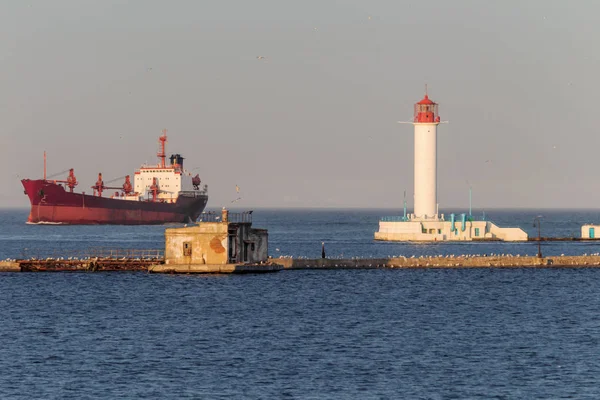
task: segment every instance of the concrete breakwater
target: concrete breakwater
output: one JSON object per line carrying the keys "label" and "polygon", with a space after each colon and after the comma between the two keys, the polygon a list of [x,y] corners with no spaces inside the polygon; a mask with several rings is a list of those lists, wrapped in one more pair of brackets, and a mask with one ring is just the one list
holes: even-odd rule
{"label": "concrete breakwater", "polygon": [[150,266],[163,261],[156,259],[123,258],[119,259],[101,258],[96,258],[80,260],[66,260],[61,258],[55,259],[33,259],[26,259],[6,261],[0,261],[0,272],[73,272],[86,271],[90,272],[105,271],[147,271]]}
{"label": "concrete breakwater", "polygon": [[445,257],[402,257],[386,258],[360,259],[308,259],[278,258],[270,260],[281,265],[287,270],[314,269],[358,269],[381,268],[485,268],[496,267],[500,268],[519,267],[600,267],[600,256],[592,255],[583,255],[579,256],[553,256],[540,258],[529,256],[467,256]]}
{"label": "concrete breakwater", "polygon": [[8,261],[0,261],[0,272],[21,272],[21,268],[19,263],[18,262]]}
{"label": "concrete breakwater", "polygon": [[97,258],[82,260],[66,260],[60,259],[32,259],[22,260],[0,261],[0,272],[115,272],[119,271],[124,272],[174,273],[212,273],[228,274],[235,273],[248,273],[277,272],[284,267],[274,262],[262,263],[228,264],[213,264],[193,265],[179,264],[173,265],[165,264],[163,259],[150,259],[128,258],[115,259],[109,258]]}
{"label": "concrete breakwater", "polygon": [[270,258],[269,262],[257,264],[237,264],[196,266],[192,268],[185,265],[176,266],[164,264],[163,260],[119,260],[99,259],[82,261],[68,260],[22,260],[0,261],[0,272],[85,272],[132,271],[163,273],[244,273],[275,272],[281,270],[366,269],[387,268],[391,269],[414,268],[506,268],[529,267],[555,268],[566,267],[600,267],[600,255],[582,255],[578,256],[554,256],[539,258],[532,256],[487,256],[409,257],[338,259]]}

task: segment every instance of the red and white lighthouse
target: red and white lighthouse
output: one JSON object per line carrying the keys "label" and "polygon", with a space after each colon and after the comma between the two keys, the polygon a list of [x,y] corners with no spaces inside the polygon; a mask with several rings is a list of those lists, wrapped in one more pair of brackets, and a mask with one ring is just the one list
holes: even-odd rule
{"label": "red and white lighthouse", "polygon": [[414,117],[413,121],[414,129],[414,218],[419,219],[438,219],[437,200],[437,127],[440,122],[440,118],[438,114],[438,104],[429,99],[426,93],[423,99],[414,105]]}
{"label": "red and white lighthouse", "polygon": [[526,241],[528,236],[526,232],[518,228],[502,228],[488,221],[475,219],[470,214],[462,213],[458,215],[451,213],[449,220],[445,220],[443,214],[439,215],[437,195],[437,127],[441,122],[438,113],[438,104],[429,99],[426,89],[424,98],[414,105],[414,115],[412,121],[397,121],[401,123],[409,123],[414,125],[414,212],[407,216],[405,204],[403,217],[389,216],[381,217],[379,224],[379,229],[374,236],[375,240],[392,241],[417,241],[426,242],[449,241],[470,241],[478,239],[488,239],[506,241]]}

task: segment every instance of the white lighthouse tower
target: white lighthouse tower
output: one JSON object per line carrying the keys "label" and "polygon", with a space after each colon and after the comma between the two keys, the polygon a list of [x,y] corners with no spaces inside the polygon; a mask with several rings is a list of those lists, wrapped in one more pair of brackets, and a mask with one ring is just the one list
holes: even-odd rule
{"label": "white lighthouse tower", "polygon": [[439,214],[437,196],[437,128],[441,121],[438,112],[438,104],[429,99],[426,91],[424,98],[414,105],[414,116],[412,122],[414,129],[414,210],[412,214],[407,215],[405,203],[403,216],[385,216],[380,218],[379,229],[374,235],[374,240],[391,241],[473,241],[480,240],[527,241],[527,233],[519,228],[504,228],[484,219],[477,220],[470,212],[450,213],[447,219],[443,214]]}
{"label": "white lighthouse tower", "polygon": [[440,118],[438,114],[438,104],[431,101],[426,93],[423,99],[414,105],[414,117],[413,121],[414,129],[414,219],[423,220],[435,220],[439,219],[437,206],[437,127],[440,122]]}

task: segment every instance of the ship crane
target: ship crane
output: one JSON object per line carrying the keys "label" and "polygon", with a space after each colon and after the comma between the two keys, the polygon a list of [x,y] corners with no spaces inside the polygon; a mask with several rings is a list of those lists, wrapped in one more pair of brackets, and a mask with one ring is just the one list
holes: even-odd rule
{"label": "ship crane", "polygon": [[91,187],[94,191],[94,197],[96,194],[100,197],[102,197],[102,193],[105,188],[104,183],[102,177],[102,173],[99,173],[98,175],[98,179],[95,185]]}
{"label": "ship crane", "polygon": [[[161,193],[174,193],[174,192],[163,190],[160,189],[158,183],[157,178],[153,177],[152,185],[148,188],[150,190],[148,191],[152,193],[152,202],[156,202],[158,199],[158,194]],[[164,203],[164,200],[160,200],[163,201]]]}
{"label": "ship crane", "polygon": [[130,177],[128,174],[125,178],[125,182],[122,187],[122,189],[126,196],[127,195],[128,195],[133,191],[131,182],[130,181]]}
{"label": "ship crane", "polygon": [[[156,202],[159,191],[160,191],[158,187],[156,177],[155,178],[154,176],[152,185],[150,186],[150,190],[152,193],[152,201],[155,202]],[[164,160],[163,158],[163,162],[164,164]]]}
{"label": "ship crane", "polygon": [[73,193],[75,187],[78,183],[74,174],[74,169],[72,168],[60,172],[49,176],[47,176],[46,159],[46,153],[44,150],[44,162],[43,181],[45,182],[49,181],[48,178],[52,178],[56,176],[61,175],[69,171],[69,175],[66,180],[52,180],[53,183],[65,183],[68,188],[69,188],[71,193]]}
{"label": "ship crane", "polygon": [[68,188],[69,188],[71,193],[73,193],[74,189],[78,184],[77,180],[74,174],[74,170],[75,169],[71,168],[68,170],[69,174],[69,175],[66,180],[54,180],[55,183],[65,183]]}
{"label": "ship crane", "polygon": [[199,190],[199,187],[201,183],[201,178],[200,180],[199,174],[196,174],[192,179],[192,183],[194,190]]}
{"label": "ship crane", "polygon": [[156,177],[153,177],[152,185],[148,188],[151,193],[152,193],[152,202],[156,202],[158,198],[158,194],[161,193],[174,193],[172,192],[159,189],[159,186]]}
{"label": "ship crane", "polygon": [[[103,186],[103,189],[109,189],[122,191],[126,196],[132,193],[133,191],[132,185],[130,179],[130,175],[126,175],[125,177],[125,181],[122,186],[122,187]],[[112,182],[122,178],[124,177],[121,177],[108,182]]]}

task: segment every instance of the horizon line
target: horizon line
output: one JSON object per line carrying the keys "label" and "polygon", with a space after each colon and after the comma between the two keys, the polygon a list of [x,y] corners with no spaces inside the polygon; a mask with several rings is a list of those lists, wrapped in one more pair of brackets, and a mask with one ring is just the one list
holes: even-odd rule
{"label": "horizon line", "polygon": [[[245,207],[239,206],[234,207],[225,207],[230,210],[250,209],[257,210],[374,210],[396,210],[403,211],[403,206],[393,207],[337,206],[251,206]],[[491,210],[517,210],[524,211],[547,210],[573,210],[600,211],[600,207],[596,208],[584,207],[532,207],[526,206],[522,207],[500,206],[486,208],[474,207],[472,211],[481,212]],[[14,210],[27,211],[31,208],[27,206],[0,206],[0,210]],[[452,207],[451,206],[439,210],[444,211],[463,210],[468,213],[468,207]],[[207,206],[204,210],[221,210],[223,207],[219,206]],[[407,208],[407,213],[413,212],[413,209]]]}

